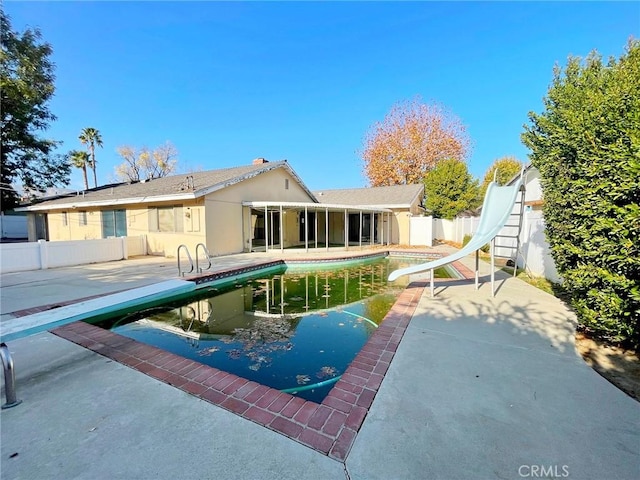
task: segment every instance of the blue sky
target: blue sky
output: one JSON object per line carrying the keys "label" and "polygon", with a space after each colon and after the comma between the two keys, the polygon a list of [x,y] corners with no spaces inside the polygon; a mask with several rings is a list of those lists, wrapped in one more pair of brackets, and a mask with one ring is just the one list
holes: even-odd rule
{"label": "blue sky", "polygon": [[[495,159],[509,154],[526,161],[528,152],[519,139],[529,111],[540,111],[556,64],[565,65],[568,55],[585,56],[595,48],[604,56],[620,56],[629,37],[640,38],[640,5],[636,2],[388,2],[43,2],[4,2],[15,31],[37,26],[53,48],[56,67],[56,95],[49,106],[57,118],[45,135],[64,142],[62,151],[81,148],[76,136],[88,125],[101,131],[105,147],[97,151],[99,184],[114,180],[114,166],[121,163],[115,147],[125,145],[156,147],[169,139],[180,151],[180,171],[220,168],[248,164],[256,157],[287,160],[312,190],[366,186],[359,154],[365,134],[376,121],[381,121],[394,103],[419,95],[426,103],[439,102],[463,121],[474,145],[468,161],[470,172],[480,178]],[[74,170],[71,187],[82,189],[81,172]]]}

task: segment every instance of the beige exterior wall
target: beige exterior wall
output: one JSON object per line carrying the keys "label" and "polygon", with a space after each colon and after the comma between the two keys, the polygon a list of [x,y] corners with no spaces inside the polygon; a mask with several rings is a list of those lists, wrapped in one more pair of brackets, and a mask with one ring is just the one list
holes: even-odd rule
{"label": "beige exterior wall", "polygon": [[344,245],[345,241],[345,217],[344,212],[329,212],[329,240],[331,244],[339,244]]}
{"label": "beige exterior wall", "polygon": [[[195,250],[198,243],[206,243],[205,206],[202,198],[197,200],[178,204],[173,203],[169,204],[165,203],[151,204],[147,206],[127,209],[127,233],[131,236],[145,234],[147,238],[147,251],[152,255],[163,255],[167,257],[175,257],[179,246],[183,244],[187,247],[195,262]],[[174,215],[180,215],[179,219],[175,217],[175,222],[181,231],[173,232],[157,232],[157,219],[153,217],[157,214],[156,207],[174,206]]]}
{"label": "beige exterior wall", "polygon": [[[249,236],[253,230],[255,219],[249,208],[241,206],[243,201],[302,202],[311,202],[308,195],[285,168],[276,168],[193,201],[178,203],[162,203],[111,207],[104,210],[126,209],[127,236],[146,235],[148,253],[175,257],[179,245],[185,244],[194,256],[197,243],[204,243],[212,255],[222,255],[247,251],[249,247]],[[86,225],[81,222],[82,210],[48,212],[49,239],[53,241],[60,240],[73,240],[102,238],[102,212],[98,209],[86,209]],[[391,222],[390,230],[391,234],[390,244],[409,244],[410,214],[419,215],[423,213],[419,207],[420,199],[416,199],[410,209],[394,210],[394,214],[382,216],[385,221],[379,223],[379,229],[384,228],[383,238],[386,244],[388,234],[387,221]],[[304,245],[304,239],[300,239],[299,210],[284,210],[282,215],[283,243],[284,248]],[[344,212],[329,212],[329,243],[343,245],[345,240]],[[175,232],[158,232],[158,207],[174,207],[175,222],[178,228]],[[318,222],[317,240],[320,244],[325,242],[325,210],[321,208],[316,211]],[[315,247],[315,241],[310,240],[309,245]],[[315,228],[315,223],[311,223],[311,228]]]}
{"label": "beige exterior wall", "polygon": [[[66,211],[54,211],[48,213],[49,241],[55,241],[74,240],[97,239],[102,238],[101,221],[101,215],[99,210],[93,209],[81,210],[80,208]],[[86,218],[86,225],[84,221]]]}
{"label": "beige exterior wall", "polygon": [[[186,244],[193,256],[197,243],[205,243],[206,236],[204,206],[202,200],[176,204],[159,203],[141,206],[137,205],[117,206],[126,211],[127,236],[135,236],[146,235],[147,241],[147,251],[153,255],[175,256],[179,245]],[[81,209],[66,211],[53,211],[48,213],[49,238],[51,241],[97,239],[102,238],[102,211],[97,209],[86,209],[86,225],[81,221],[83,217]],[[183,231],[173,232],[158,232],[151,227],[158,222],[151,219],[152,215],[157,215],[156,207],[166,207],[169,206],[180,207],[174,210],[185,218],[176,221]]]}
{"label": "beige exterior wall", "polygon": [[[308,195],[292,176],[284,168],[278,168],[205,196],[206,216],[205,220],[206,228],[206,244],[212,255],[221,255],[235,253],[239,253],[248,249],[249,244],[248,231],[243,229],[243,223],[248,224],[248,220],[243,221],[242,201],[276,201],[307,202],[311,201]],[[287,230],[285,234],[285,242],[294,237],[289,225],[292,220],[286,219]]]}
{"label": "beige exterior wall", "polygon": [[299,244],[299,211],[294,210],[290,210],[285,213],[283,211],[283,230],[284,246],[285,248],[297,245]]}
{"label": "beige exterior wall", "polygon": [[406,210],[394,210],[394,213],[392,217],[392,232],[391,243],[396,244],[405,245],[409,245],[410,221],[411,214]]}
{"label": "beige exterior wall", "polygon": [[402,245],[410,245],[410,220],[411,216],[424,215],[424,210],[420,206],[420,200],[419,196],[411,205],[409,209],[393,209],[394,215],[393,214],[394,219],[392,223],[392,232],[391,243]]}

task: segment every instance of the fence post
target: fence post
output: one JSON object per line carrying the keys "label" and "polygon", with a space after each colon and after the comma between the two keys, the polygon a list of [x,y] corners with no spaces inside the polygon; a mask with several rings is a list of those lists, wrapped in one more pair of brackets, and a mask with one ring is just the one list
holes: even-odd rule
{"label": "fence post", "polygon": [[40,257],[40,269],[47,269],[48,267],[48,250],[47,241],[42,239],[38,240]]}
{"label": "fence post", "polygon": [[123,237],[120,237],[121,250],[122,254],[122,259],[128,259],[128,252],[127,237],[125,236],[121,236]]}

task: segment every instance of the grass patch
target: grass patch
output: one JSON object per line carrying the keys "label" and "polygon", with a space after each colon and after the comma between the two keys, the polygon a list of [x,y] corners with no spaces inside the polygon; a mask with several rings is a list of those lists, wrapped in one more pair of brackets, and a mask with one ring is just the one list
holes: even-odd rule
{"label": "grass patch", "polygon": [[[518,268],[517,272],[516,277],[541,290],[545,292],[560,298],[559,293],[558,285],[543,277],[532,277],[527,274],[525,270]],[[501,270],[513,275],[513,267],[503,266]]]}

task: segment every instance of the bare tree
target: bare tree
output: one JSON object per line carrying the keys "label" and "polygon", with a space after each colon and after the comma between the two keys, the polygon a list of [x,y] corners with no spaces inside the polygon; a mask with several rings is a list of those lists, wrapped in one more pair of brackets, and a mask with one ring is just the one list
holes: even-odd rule
{"label": "bare tree", "polygon": [[470,147],[470,142],[464,126],[458,117],[446,111],[442,106],[435,104],[429,105],[422,103],[420,97],[416,97],[412,100],[395,104],[382,122],[376,122],[366,135],[361,155],[364,162],[364,172],[372,186],[377,186],[421,183],[429,171],[441,160],[448,159],[466,160]]}
{"label": "bare tree", "polygon": [[116,177],[122,181],[137,181],[165,177],[172,173],[176,170],[178,159],[178,152],[176,147],[169,141],[151,151],[146,147],[139,148],[127,145],[121,146],[116,149],[118,154],[123,158],[124,162],[115,167]]}

